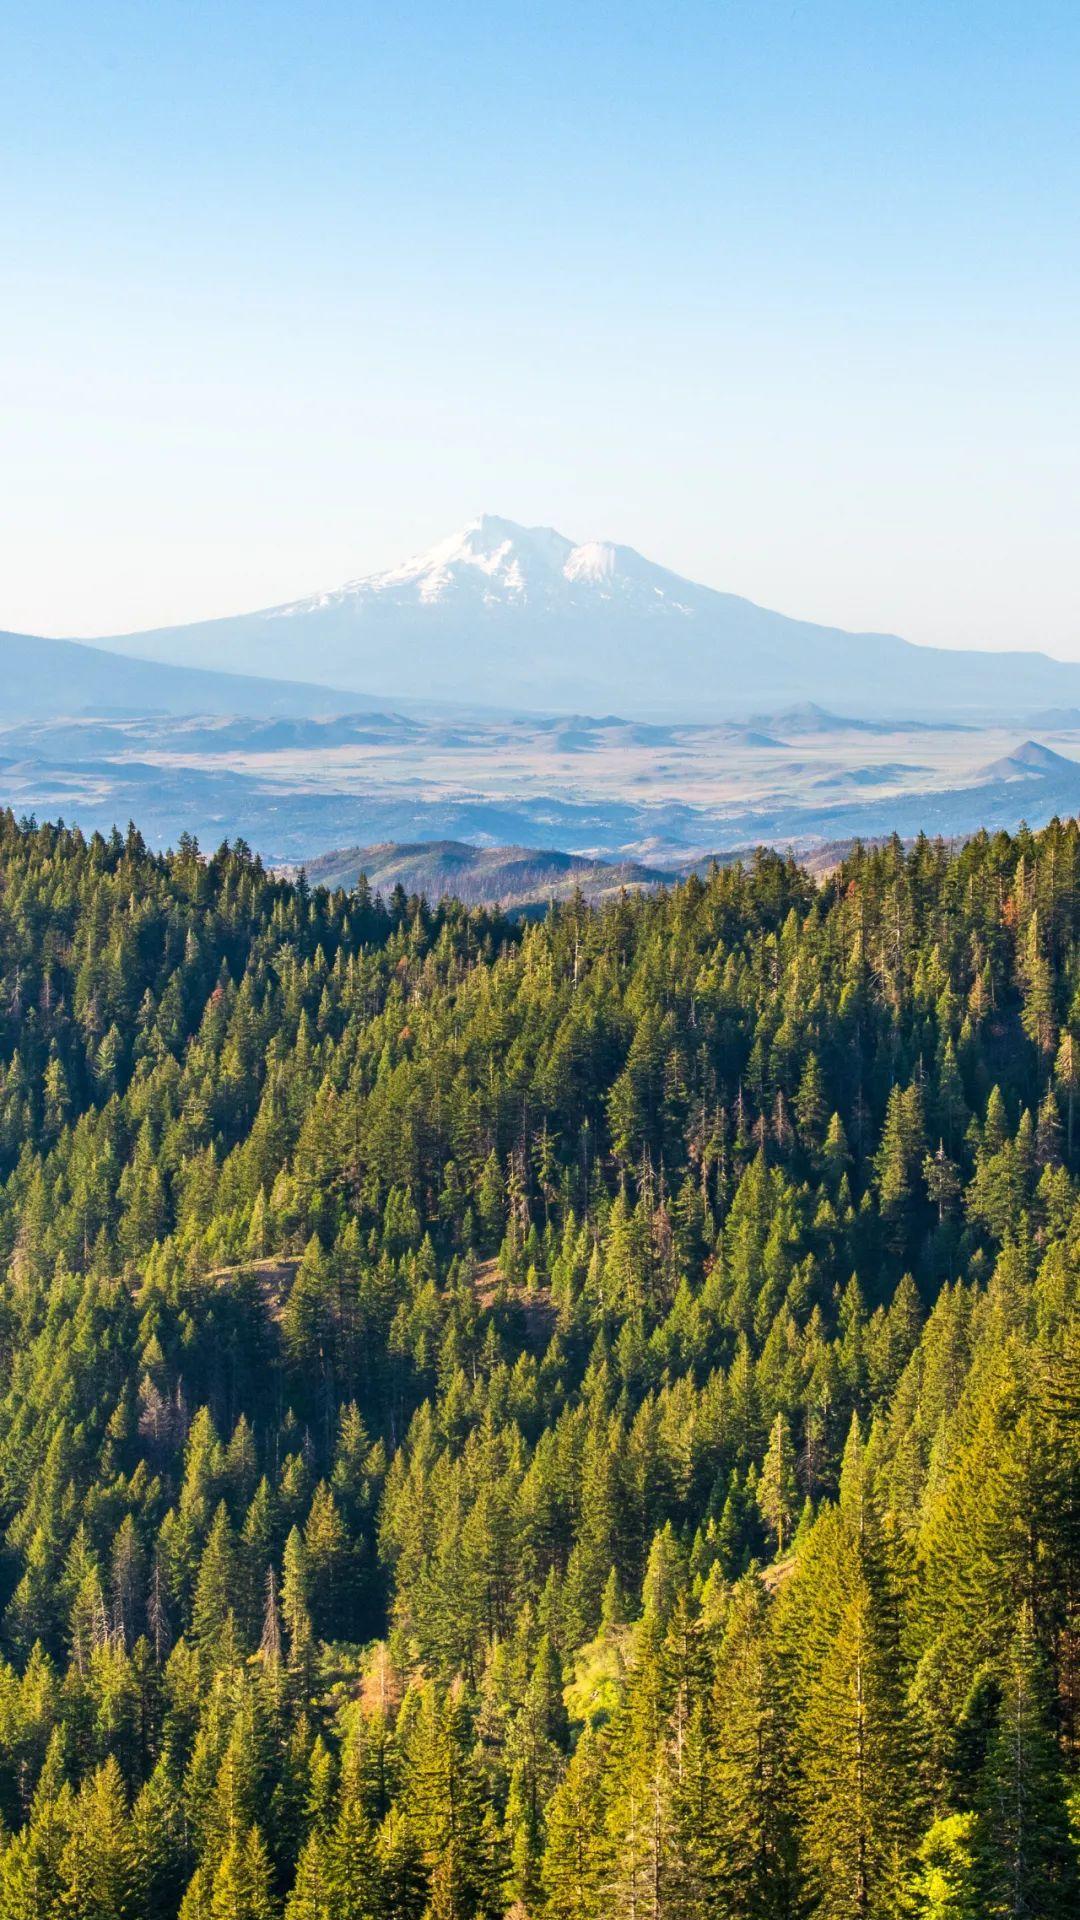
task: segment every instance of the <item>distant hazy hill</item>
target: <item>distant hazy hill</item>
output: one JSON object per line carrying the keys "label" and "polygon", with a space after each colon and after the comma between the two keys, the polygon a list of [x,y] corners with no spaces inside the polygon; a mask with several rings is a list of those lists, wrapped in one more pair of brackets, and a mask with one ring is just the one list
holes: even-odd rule
{"label": "distant hazy hill", "polygon": [[459,841],[445,840],[426,843],[394,843],[335,850],[304,864],[309,884],[352,889],[363,872],[373,889],[387,895],[399,883],[408,894],[421,894],[432,900],[452,895],[468,905],[488,904],[513,909],[570,897],[578,888],[592,900],[626,888],[635,890],[659,884],[673,876],[636,862],[608,863],[561,852],[512,846],[478,848]]}
{"label": "distant hazy hill", "polygon": [[252,716],[331,714],[357,707],[356,693],[341,694],[323,685],[208,670],[192,665],[169,665],[150,660],[125,657],[89,644],[4,632],[0,634],[0,709],[5,723],[90,711],[242,714]]}
{"label": "distant hazy hill", "polygon": [[1033,653],[973,653],[914,646],[892,634],[849,632],[792,618],[682,578],[626,547],[600,542],[578,544],[554,531],[487,516],[404,565],[296,602],[243,616],[125,636],[105,642],[127,652],[183,664],[292,676],[298,668],[337,686],[359,688],[385,699],[408,697],[590,714],[614,709],[634,720],[714,718],[808,703],[862,717],[969,715],[1009,716],[1041,706],[1080,704],[1080,667]]}
{"label": "distant hazy hill", "polygon": [[[879,721],[826,711],[815,702],[804,702],[782,712],[753,716],[753,725],[785,738],[798,736],[823,737],[853,733],[875,735],[892,733],[897,730],[898,720]],[[964,731],[953,723],[936,722],[933,730]],[[907,720],[907,726],[919,730],[928,729],[924,720]]]}
{"label": "distant hazy hill", "polygon": [[1031,738],[1010,753],[995,760],[981,770],[980,779],[986,782],[996,781],[1001,782],[1030,781],[1058,783],[1080,794],[1080,763],[1060,754]]}

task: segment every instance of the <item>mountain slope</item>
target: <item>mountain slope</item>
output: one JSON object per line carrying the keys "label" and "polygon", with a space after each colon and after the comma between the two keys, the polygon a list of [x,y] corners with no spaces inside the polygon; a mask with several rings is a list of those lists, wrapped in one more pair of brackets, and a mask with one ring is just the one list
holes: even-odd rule
{"label": "mountain slope", "polygon": [[578,890],[593,901],[624,889],[635,890],[664,883],[670,875],[635,861],[609,862],[560,852],[516,846],[476,847],[460,841],[442,840],[422,843],[391,843],[335,850],[303,864],[309,883],[333,888],[355,886],[362,872],[372,887],[387,896],[399,884],[407,894],[422,894],[431,901],[453,896],[468,905],[489,904],[514,910],[572,896]]}
{"label": "mountain slope", "polygon": [[346,712],[357,705],[356,693],[342,694],[327,686],[258,677],[121,656],[105,649],[72,641],[0,632],[0,673],[4,722],[104,711],[240,714],[249,716],[314,715]]}
{"label": "mountain slope", "polygon": [[337,590],[244,616],[114,638],[107,645],[156,659],[285,675],[300,661],[321,679],[381,696],[451,699],[500,706],[600,712],[613,706],[632,719],[673,716],[719,717],[811,701],[857,715],[1014,714],[1020,706],[1080,701],[1080,667],[1031,653],[976,653],[917,647],[892,634],[856,633],[800,621],[680,577],[626,547],[598,542],[577,545],[556,531],[488,516],[397,568],[348,582]]}
{"label": "mountain slope", "polygon": [[[309,885],[351,891],[363,874],[372,889],[386,899],[399,884],[409,896],[420,894],[431,902],[453,897],[469,906],[497,906],[510,914],[545,908],[552,902],[570,899],[579,892],[593,904],[618,894],[671,886],[691,875],[706,879],[714,866],[754,861],[754,847],[730,848],[671,867],[652,866],[636,860],[608,860],[520,846],[474,846],[461,841],[409,842],[337,849],[303,862],[283,863],[276,871],[293,880],[303,871]],[[840,841],[797,852],[797,863],[812,873],[828,873],[852,852],[853,841]]]}

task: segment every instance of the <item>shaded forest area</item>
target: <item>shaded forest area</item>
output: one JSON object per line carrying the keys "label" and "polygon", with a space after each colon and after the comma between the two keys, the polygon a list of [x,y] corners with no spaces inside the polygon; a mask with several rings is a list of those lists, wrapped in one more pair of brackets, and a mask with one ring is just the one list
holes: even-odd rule
{"label": "shaded forest area", "polygon": [[891,1920],[1072,1915],[1080,1895],[1080,835],[1076,826],[854,853],[822,886],[774,854],[653,896],[561,905],[524,928],[457,904],[328,892],[270,877],[244,846],[151,856],[136,833],[94,838],[0,816],[0,1920],[611,1920]]}

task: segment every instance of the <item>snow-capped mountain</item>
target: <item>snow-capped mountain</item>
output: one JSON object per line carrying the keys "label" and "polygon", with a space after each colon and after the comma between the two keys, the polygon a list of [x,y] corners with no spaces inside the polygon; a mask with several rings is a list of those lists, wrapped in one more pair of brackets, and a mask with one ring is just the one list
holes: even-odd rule
{"label": "snow-capped mountain", "polygon": [[549,528],[527,528],[488,514],[403,565],[353,580],[334,590],[253,614],[107,640],[117,651],[171,663],[318,681],[384,699],[445,700],[505,708],[621,713],[631,718],[735,716],[811,700],[851,713],[875,716],[1008,715],[1040,703],[1080,701],[1080,668],[1033,653],[965,653],[920,647],[888,634],[857,634],[800,621],[680,577],[624,546],[598,541],[578,543]]}
{"label": "snow-capped mountain", "polygon": [[484,515],[436,546],[394,568],[349,582],[332,592],[315,596],[273,610],[276,617],[304,617],[332,606],[372,606],[380,601],[411,608],[449,606],[561,612],[588,611],[611,601],[646,612],[668,609],[692,613],[686,595],[709,594],[646,560],[631,548],[595,541],[579,545],[550,528],[525,528],[497,516]]}

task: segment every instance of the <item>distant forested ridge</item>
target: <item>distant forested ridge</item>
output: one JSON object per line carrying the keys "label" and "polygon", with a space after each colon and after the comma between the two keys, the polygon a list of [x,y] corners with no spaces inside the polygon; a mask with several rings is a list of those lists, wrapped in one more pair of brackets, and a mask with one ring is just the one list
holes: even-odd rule
{"label": "distant forested ridge", "polygon": [[967,843],[856,850],[823,885],[773,854],[651,896],[563,904],[527,927],[453,903],[316,890],[269,876],[243,845],[151,856],[136,831],[95,838],[0,817],[0,1920],[834,1920],[1066,1920],[1080,1901],[1080,836],[1075,822]]}

